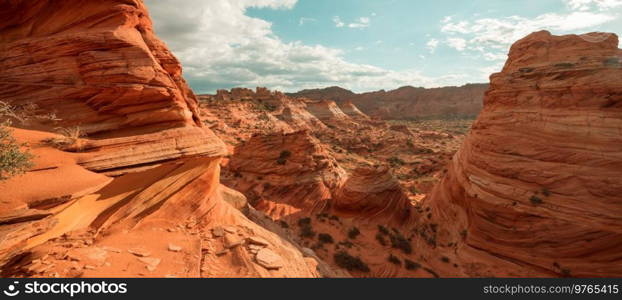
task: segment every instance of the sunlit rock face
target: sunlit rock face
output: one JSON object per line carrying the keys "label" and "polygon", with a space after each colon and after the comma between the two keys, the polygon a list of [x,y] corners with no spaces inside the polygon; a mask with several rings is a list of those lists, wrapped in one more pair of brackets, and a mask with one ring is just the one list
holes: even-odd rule
{"label": "sunlit rock face", "polygon": [[[484,266],[473,263],[468,275],[621,276],[622,272],[622,183],[620,177],[622,166],[622,52],[618,47],[618,37],[612,34],[593,33],[584,35],[554,36],[542,30],[515,42],[502,72],[491,75],[491,85],[484,100],[484,107],[462,147],[454,157],[447,175],[426,201],[434,207],[434,215],[439,223],[446,225],[452,240],[465,240],[459,251],[465,263],[484,261]],[[500,261],[510,262],[509,267],[495,266]]]}

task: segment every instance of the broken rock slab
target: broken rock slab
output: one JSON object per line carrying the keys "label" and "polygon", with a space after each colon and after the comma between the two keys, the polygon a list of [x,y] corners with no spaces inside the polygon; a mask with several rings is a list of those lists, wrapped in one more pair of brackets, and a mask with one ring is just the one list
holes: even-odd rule
{"label": "broken rock slab", "polygon": [[255,258],[257,263],[267,269],[275,270],[273,269],[279,269],[283,267],[283,261],[281,257],[273,251],[266,248],[262,248],[264,249],[259,250]]}

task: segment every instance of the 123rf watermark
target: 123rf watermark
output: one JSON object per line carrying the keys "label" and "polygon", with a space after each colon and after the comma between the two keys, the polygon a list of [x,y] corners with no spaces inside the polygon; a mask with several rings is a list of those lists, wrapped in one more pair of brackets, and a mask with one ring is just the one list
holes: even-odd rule
{"label": "123rf watermark", "polygon": [[613,295],[620,294],[620,286],[617,284],[579,284],[557,285],[542,286],[538,285],[533,285],[507,284],[505,285],[488,285],[483,287],[483,293],[491,295],[525,295],[548,294],[571,295],[596,295],[594,294]]}
{"label": "123rf watermark", "polygon": [[107,294],[111,295],[118,294],[126,294],[128,291],[127,283],[109,283],[104,281],[98,282],[88,282],[84,281],[76,282],[47,282],[29,281],[21,283],[18,281],[14,281],[3,290],[4,295],[11,297],[15,297],[21,295],[65,295],[71,297],[82,295]]}

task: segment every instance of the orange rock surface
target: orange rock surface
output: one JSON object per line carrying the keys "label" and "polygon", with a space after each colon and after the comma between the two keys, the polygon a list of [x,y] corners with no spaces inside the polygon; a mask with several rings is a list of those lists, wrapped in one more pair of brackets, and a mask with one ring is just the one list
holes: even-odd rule
{"label": "orange rock surface", "polygon": [[[19,109],[28,105],[35,116],[47,116],[13,124],[19,127],[14,133],[20,142],[26,142],[36,158],[34,168],[25,174],[0,183],[0,267],[1,276],[64,277],[301,277],[330,276],[330,269],[317,259],[303,257],[300,247],[281,235],[265,229],[268,223],[258,225],[242,213],[246,208],[244,196],[220,185],[220,161],[228,152],[224,143],[202,123],[196,98],[183,79],[179,62],[154,34],[147,10],[141,0],[72,1],[4,1],[0,5],[0,98]],[[251,240],[266,240],[261,257],[249,246]],[[53,132],[59,127],[67,129],[65,136]]]}
{"label": "orange rock surface", "polygon": [[591,33],[584,35],[554,36],[541,30],[516,42],[511,48],[508,60],[502,72],[491,75],[491,86],[484,100],[484,108],[449,167],[449,172],[425,203],[433,206],[432,213],[449,240],[463,240],[456,252],[464,264],[465,274],[469,276],[572,276],[589,277],[622,276],[622,182],[619,175],[622,168],[621,136],[622,120],[622,50],[618,49],[618,38],[612,34]]}

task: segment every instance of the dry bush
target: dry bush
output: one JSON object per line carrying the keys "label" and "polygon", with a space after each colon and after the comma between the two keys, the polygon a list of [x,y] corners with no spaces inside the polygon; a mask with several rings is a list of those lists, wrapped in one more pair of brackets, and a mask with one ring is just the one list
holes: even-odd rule
{"label": "dry bush", "polygon": [[82,138],[87,136],[81,129],[79,125],[74,127],[66,128],[62,127],[56,128],[57,132],[61,135],[60,137],[50,138],[43,141],[47,144],[59,149],[67,151],[78,152],[82,151],[84,148],[84,142]]}

